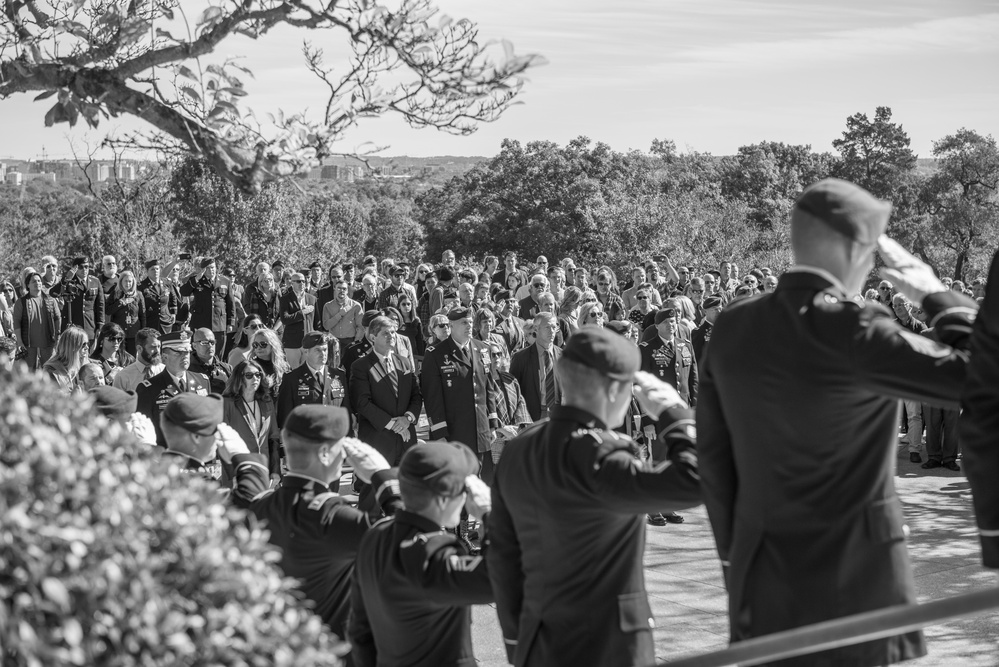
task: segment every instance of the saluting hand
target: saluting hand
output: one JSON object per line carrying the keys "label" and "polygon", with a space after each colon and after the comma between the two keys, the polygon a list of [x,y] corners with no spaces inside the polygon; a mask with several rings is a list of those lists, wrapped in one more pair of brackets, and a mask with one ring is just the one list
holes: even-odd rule
{"label": "saluting hand", "polygon": [[216,445],[219,458],[225,463],[230,463],[234,455],[250,453],[248,447],[241,437],[232,427],[225,423],[220,423],[217,428],[216,437]]}
{"label": "saluting hand", "polygon": [[475,475],[468,475],[466,479],[465,489],[467,494],[465,504],[465,508],[469,514],[477,518],[481,518],[491,511],[491,491],[489,486],[485,482]]}
{"label": "saluting hand", "polygon": [[928,265],[911,254],[895,241],[883,234],[878,241],[879,252],[886,265],[880,270],[880,274],[883,279],[891,281],[895,287],[918,307],[926,296],[934,293],[946,291],[946,287],[936,276]]}
{"label": "saluting hand", "polygon": [[347,460],[353,465],[354,473],[362,482],[370,484],[372,475],[377,472],[391,468],[388,461],[372,446],[352,437],[346,437],[342,441]]}
{"label": "saluting hand", "polygon": [[651,374],[643,371],[637,371],[634,377],[634,394],[643,410],[649,415],[657,419],[662,412],[669,408],[678,406],[683,407],[688,407],[675,388]]}

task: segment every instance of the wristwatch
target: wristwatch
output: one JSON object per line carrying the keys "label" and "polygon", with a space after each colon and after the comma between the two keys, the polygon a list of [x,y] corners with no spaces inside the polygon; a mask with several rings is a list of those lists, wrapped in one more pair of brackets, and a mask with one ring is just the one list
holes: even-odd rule
{"label": "wristwatch", "polygon": [[416,419],[412,413],[407,411],[404,416],[406,417],[410,424],[411,424],[415,423]]}

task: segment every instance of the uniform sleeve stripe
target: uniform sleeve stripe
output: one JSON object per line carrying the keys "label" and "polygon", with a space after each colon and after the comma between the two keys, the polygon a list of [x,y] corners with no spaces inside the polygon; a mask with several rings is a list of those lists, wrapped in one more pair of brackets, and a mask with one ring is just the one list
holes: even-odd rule
{"label": "uniform sleeve stripe", "polygon": [[382,496],[385,492],[395,495],[400,495],[399,483],[397,479],[390,479],[382,484],[376,491],[375,495],[380,503],[382,500]]}
{"label": "uniform sleeve stripe", "polygon": [[931,320],[930,325],[932,327],[936,326],[936,323],[942,318],[948,315],[959,314],[968,316],[972,321],[977,314],[977,310],[973,308],[961,306],[948,308],[939,313]]}
{"label": "uniform sleeve stripe", "polygon": [[430,430],[435,430],[446,427],[448,422],[444,421],[440,422],[432,424],[431,423]]}
{"label": "uniform sleeve stripe", "polygon": [[269,471],[267,467],[260,463],[255,461],[242,461],[236,468],[237,471],[246,466],[255,466],[260,468],[265,471],[265,473],[269,474]]}
{"label": "uniform sleeve stripe", "polygon": [[691,419],[686,418],[677,420],[663,427],[659,431],[660,435],[664,432],[672,430],[676,427],[682,425],[689,425],[693,426],[695,423],[695,421]]}
{"label": "uniform sleeve stripe", "polygon": [[504,640],[505,644],[510,645],[516,645],[518,644],[518,640],[504,638]]}
{"label": "uniform sleeve stripe", "polygon": [[999,537],[999,529],[980,529],[979,532],[981,536],[986,537]]}

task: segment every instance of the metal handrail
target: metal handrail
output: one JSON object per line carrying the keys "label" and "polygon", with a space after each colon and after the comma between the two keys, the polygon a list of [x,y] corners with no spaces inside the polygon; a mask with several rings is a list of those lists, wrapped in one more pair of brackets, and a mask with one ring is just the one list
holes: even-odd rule
{"label": "metal handrail", "polygon": [[746,666],[828,650],[920,629],[926,626],[999,608],[999,587],[919,604],[894,606],[831,620],[734,643],[726,649],[666,663],[658,663],[658,667],[720,667],[736,664]]}

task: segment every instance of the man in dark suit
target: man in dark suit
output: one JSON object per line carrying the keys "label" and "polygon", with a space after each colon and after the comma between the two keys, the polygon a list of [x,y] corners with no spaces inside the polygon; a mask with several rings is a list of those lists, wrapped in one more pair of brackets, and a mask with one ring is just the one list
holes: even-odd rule
{"label": "man in dark suit", "polygon": [[[797,267],[783,275],[775,292],[729,303],[718,319],[702,374],[697,407],[698,449],[702,486],[728,589],[731,641],[735,642],[826,620],[917,601],[906,548],[902,508],[893,484],[900,397],[956,407],[968,360],[967,354],[945,342],[965,344],[976,304],[944,288],[928,267],[883,235],[892,207],[851,183],[828,178],[807,188],[792,209],[790,234]],[[855,298],[870,272],[878,248],[897,285],[917,304],[921,301],[942,342],[932,341],[897,326],[887,308]],[[882,665],[921,656],[926,652],[922,632],[915,631],[781,662],[788,665],[841,664]],[[746,334],[765,331],[767,336],[754,336],[748,349]]]}
{"label": "man in dark suit", "polygon": [[148,417],[154,425],[157,444],[162,447],[166,447],[166,441],[160,426],[160,414],[171,399],[184,392],[191,392],[201,396],[208,396],[210,386],[208,378],[202,374],[189,371],[191,350],[191,338],[188,332],[182,331],[164,335],[159,338],[164,370],[138,385],[137,390],[137,411]]}
{"label": "man in dark suit", "polygon": [[450,337],[426,349],[421,376],[421,383],[426,411],[430,422],[430,438],[435,439],[455,440],[465,444],[477,453],[483,465],[482,476],[487,483],[491,482],[492,472],[491,444],[500,425],[497,416],[497,400],[501,399],[488,344],[471,338],[472,328],[472,315],[467,308],[458,307],[447,313],[452,328]]}
{"label": "man in dark suit", "polygon": [[190,371],[204,375],[209,379],[210,387],[212,393],[222,394],[232,373],[232,367],[227,363],[220,361],[215,353],[217,343],[214,333],[207,329],[203,328],[195,331],[192,337],[192,353],[190,363]]}
{"label": "man in dark suit", "polygon": [[[653,620],[644,586],[643,569],[645,526],[642,514],[655,510],[676,510],[700,504],[693,439],[693,412],[684,406],[673,388],[640,371],[640,356],[636,345],[608,329],[586,326],[570,337],[556,368],[564,389],[564,404],[556,407],[550,420],[533,425],[505,445],[492,488],[493,509],[486,521],[490,543],[486,556],[509,663],[519,666],[586,665],[609,667],[654,665]],[[610,429],[621,423],[631,404],[635,384],[642,407],[662,424],[658,439],[670,452],[670,465],[657,466],[634,458],[635,441]]]}
{"label": "man in dark suit", "polygon": [[279,296],[280,318],[285,327],[282,337],[282,342],[284,346],[287,359],[293,369],[297,368],[302,364],[305,351],[303,344],[303,338],[313,330],[316,297],[305,292],[305,276],[300,273],[293,273],[291,277],[291,289]]}
{"label": "man in dark suit", "polygon": [[283,379],[279,391],[277,406],[277,426],[282,428],[288,415],[299,405],[333,405],[333,378],[327,370],[329,335],[324,332],[310,332],[302,338],[303,364],[286,374]]}
{"label": "man in dark suit", "polygon": [[542,275],[533,275],[529,284],[530,294],[519,301],[520,309],[520,317],[524,319],[533,318],[541,309],[539,302],[543,294],[548,291],[549,287],[548,279]]}
{"label": "man in dark suit", "polygon": [[555,345],[555,336],[559,331],[557,318],[550,313],[540,313],[534,317],[535,330],[537,335],[536,342],[513,355],[510,366],[510,373],[518,380],[529,414],[534,422],[548,417],[551,410],[562,402],[562,390],[555,373],[556,364],[563,351]]}
{"label": "man in dark suit", "polygon": [[370,323],[367,334],[373,349],[353,364],[350,370],[349,383],[352,408],[358,418],[358,438],[375,447],[393,466],[398,465],[404,450],[416,443],[416,423],[422,407],[422,398],[415,373],[408,360],[395,353],[394,344],[397,328],[394,321],[384,316],[378,316]]}

